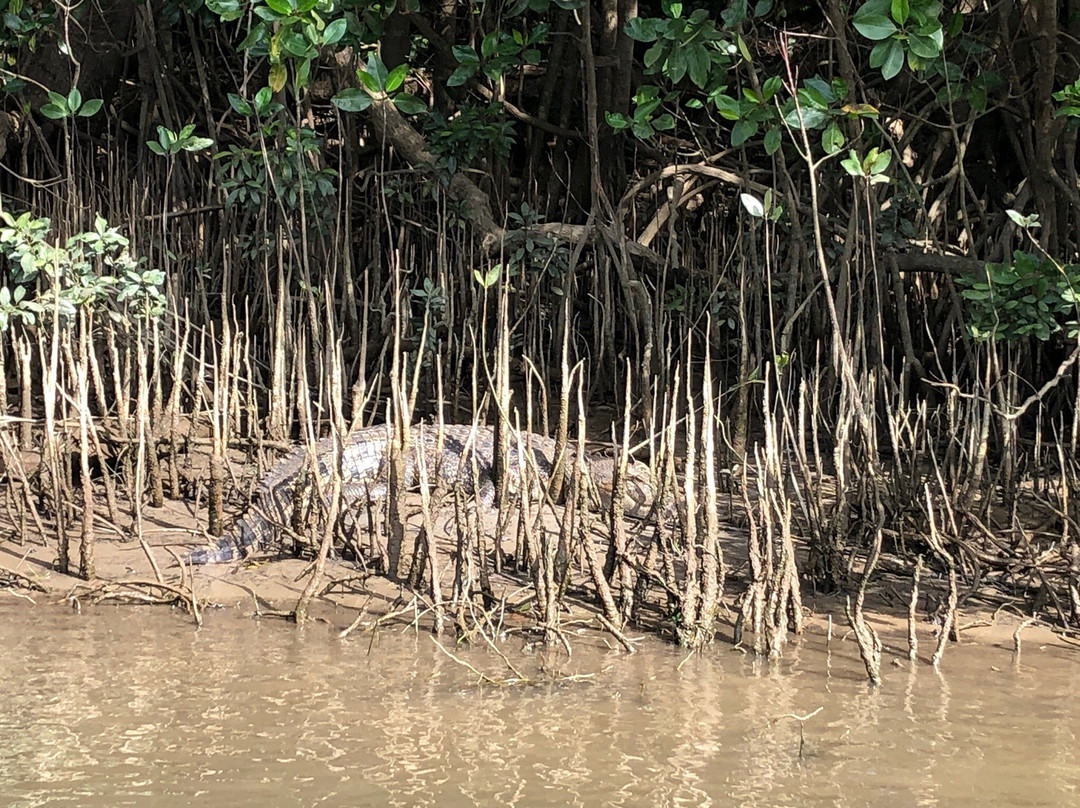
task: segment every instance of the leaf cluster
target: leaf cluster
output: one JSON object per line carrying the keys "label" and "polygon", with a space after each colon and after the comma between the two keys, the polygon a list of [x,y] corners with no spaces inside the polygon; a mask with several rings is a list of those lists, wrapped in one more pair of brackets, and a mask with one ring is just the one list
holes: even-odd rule
{"label": "leaf cluster", "polygon": [[1080,78],[1057,92],[1053,93],[1053,99],[1059,102],[1060,106],[1054,112],[1055,117],[1064,117],[1069,119],[1069,126],[1073,129],[1080,128]]}
{"label": "leaf cluster", "polygon": [[0,0],[0,60],[7,65],[15,65],[19,52],[24,48],[32,52],[36,50],[42,36],[47,36],[51,31],[56,18],[56,4],[45,0]]}
{"label": "leaf cluster", "polygon": [[[288,125],[278,114],[283,107],[272,99],[270,89],[264,86],[251,101],[230,93],[229,101],[233,110],[253,123],[255,131],[248,133],[245,144],[231,144],[224,150],[214,155],[219,185],[226,194],[225,207],[246,207],[258,210],[269,199],[276,199],[287,212],[296,212],[303,203],[311,210],[319,212],[336,193],[337,171],[321,164],[322,142],[311,128]],[[283,149],[269,148],[267,144],[276,143],[279,139],[285,144]]]}
{"label": "leaf cluster", "polygon": [[772,2],[759,2],[751,10],[745,1],[730,4],[721,14],[701,7],[684,17],[683,3],[665,2],[665,17],[631,19],[625,32],[637,41],[653,44],[642,57],[646,74],[664,81],[640,86],[633,97],[634,110],[631,115],[607,112],[604,118],[614,130],[628,130],[644,141],[658,132],[675,129],[680,118],[690,124],[689,112],[696,109],[731,124],[730,144],[736,147],[748,145],[763,132],[762,144],[767,155],[772,155],[781,147],[785,130],[820,130],[822,147],[828,155],[839,151],[847,141],[841,121],[877,116],[878,111],[870,105],[849,102],[850,89],[842,79],[827,80],[816,75],[804,80],[793,96],[789,93],[781,75],[764,75],[759,89],[748,81],[743,66],[754,65],[760,74],[764,66],[756,63],[749,44],[742,34],[743,26],[771,12]]}
{"label": "leaf cluster", "polygon": [[103,99],[92,99],[84,101],[81,93],[77,88],[73,88],[66,96],[52,91],[48,92],[49,101],[41,107],[41,112],[45,117],[55,120],[59,120],[76,117],[90,117],[96,114],[101,108],[103,104]]}
{"label": "leaf cluster", "polygon": [[515,141],[513,125],[506,117],[501,104],[494,103],[486,106],[467,104],[461,105],[454,116],[448,119],[435,111],[429,116],[424,126],[430,150],[442,159],[448,173],[456,173],[460,168],[476,166],[485,156],[504,160],[509,157]]}
{"label": "leaf cluster", "polygon": [[731,65],[738,49],[733,37],[723,31],[707,10],[700,8],[684,19],[681,3],[667,3],[667,9],[670,16],[659,18],[638,17],[631,20],[626,29],[627,35],[640,42],[654,43],[645,53],[643,61],[647,74],[662,74],[673,84],[679,84],[687,75],[694,86],[704,90],[711,84],[717,69],[724,71]]}
{"label": "leaf cluster", "polygon": [[[505,238],[506,265],[498,265],[499,271],[505,271],[508,279],[519,275],[545,275],[552,279],[560,279],[569,268],[570,252],[565,242],[554,239],[538,229],[544,217],[527,203],[523,203],[518,211],[509,211],[506,216],[511,227]],[[555,294],[562,295],[562,289],[557,286],[552,288]]]}
{"label": "leaf cluster", "polygon": [[535,65],[540,62],[541,52],[538,47],[546,42],[550,31],[550,25],[541,22],[529,31],[496,29],[482,37],[479,53],[472,45],[454,45],[452,51],[458,65],[447,81],[447,86],[454,87],[464,85],[479,71],[491,81],[497,81],[512,69],[526,64]]}
{"label": "leaf cluster", "polygon": [[0,286],[0,330],[6,330],[16,318],[29,326],[55,315],[64,324],[70,323],[82,308],[101,310],[117,322],[129,323],[131,317],[159,317],[166,311],[167,301],[163,287],[165,282],[164,272],[146,267],[144,258],[136,259],[130,253],[128,239],[101,217],[96,217],[93,229],[72,236],[63,245],[51,243],[48,238],[51,224],[49,219],[32,217],[28,211],[17,217],[0,211],[0,254],[7,258],[9,279],[16,287]]}
{"label": "leaf cluster", "polygon": [[159,156],[174,156],[182,151],[195,152],[202,151],[214,145],[213,139],[194,136],[195,124],[187,124],[178,132],[174,132],[161,125],[157,126],[158,141],[148,141],[146,145],[153,152]]}
{"label": "leaf cluster", "polygon": [[224,22],[238,20],[250,11],[256,20],[238,49],[250,51],[252,56],[270,58],[269,85],[274,92],[281,91],[288,79],[288,64],[293,64],[295,85],[299,88],[306,88],[310,83],[312,66],[321,49],[338,45],[349,31],[349,19],[341,15],[340,4],[332,0],[258,0],[250,5],[243,0],[206,0],[206,6]]}
{"label": "leaf cluster", "polygon": [[1080,264],[1062,266],[1028,252],[1015,251],[1012,263],[988,263],[984,275],[965,274],[958,279],[967,308],[969,333],[977,340],[994,340],[1013,343],[1030,336],[1044,342],[1063,330],[1070,340],[1078,335],[1077,305],[1080,288]]}
{"label": "leaf cluster", "polygon": [[852,23],[856,30],[866,38],[877,43],[871,52],[869,62],[872,68],[879,69],[886,80],[896,77],[902,70],[905,60],[913,71],[921,70],[941,55],[944,45],[944,30],[939,18],[942,12],[941,3],[936,0],[869,0],[856,11]]}
{"label": "leaf cluster", "polygon": [[417,114],[427,111],[427,106],[422,100],[411,94],[400,89],[408,76],[409,67],[406,63],[400,65],[389,71],[380,57],[374,52],[369,55],[366,66],[357,70],[357,77],[361,87],[348,87],[338,93],[331,99],[333,104],[344,112],[360,112],[370,107],[376,97],[388,96],[396,107],[407,115]]}

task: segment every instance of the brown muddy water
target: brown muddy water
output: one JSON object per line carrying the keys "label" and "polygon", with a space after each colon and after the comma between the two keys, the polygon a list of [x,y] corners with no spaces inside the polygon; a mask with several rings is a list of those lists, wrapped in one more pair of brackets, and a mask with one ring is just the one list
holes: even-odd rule
{"label": "brown muddy water", "polygon": [[[1066,648],[1027,645],[1018,664],[1007,649],[985,644],[951,648],[941,675],[925,664],[889,666],[882,690],[868,690],[852,643],[835,641],[827,654],[822,636],[807,636],[777,665],[761,664],[723,645],[685,662],[675,649],[650,641],[634,657],[605,650],[597,634],[575,637],[572,660],[523,651],[521,638],[506,641],[514,662],[524,673],[595,674],[589,679],[511,688],[476,684],[475,676],[436,649],[429,636],[388,632],[339,640],[330,629],[249,620],[232,613],[211,613],[201,631],[163,609],[97,609],[86,614],[0,602],[0,805],[9,806],[658,806],[1080,806],[1080,656]],[[471,664],[497,674],[503,664],[489,650],[456,649]],[[801,754],[799,723],[788,716],[821,709],[804,723]]]}

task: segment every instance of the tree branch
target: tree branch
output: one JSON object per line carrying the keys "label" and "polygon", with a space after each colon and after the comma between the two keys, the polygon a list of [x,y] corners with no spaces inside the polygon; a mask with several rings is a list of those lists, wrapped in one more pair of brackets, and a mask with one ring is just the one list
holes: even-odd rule
{"label": "tree branch", "polygon": [[[426,141],[403,117],[388,97],[384,95],[375,98],[367,111],[367,117],[377,138],[384,143],[390,145],[413,166],[436,167],[437,159],[427,148]],[[448,192],[452,199],[464,203],[466,216],[480,230],[481,246],[485,252],[491,253],[500,245],[505,235],[505,230],[495,222],[488,196],[463,173],[457,172],[450,177]]]}

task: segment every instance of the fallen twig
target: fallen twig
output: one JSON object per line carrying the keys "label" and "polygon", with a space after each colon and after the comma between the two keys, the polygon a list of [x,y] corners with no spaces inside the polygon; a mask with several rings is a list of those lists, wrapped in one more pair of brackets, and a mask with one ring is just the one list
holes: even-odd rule
{"label": "fallen twig", "polygon": [[431,637],[433,642],[445,655],[458,664],[468,669],[477,675],[481,681],[496,685],[502,686],[522,683],[521,680],[498,680],[482,672],[474,666],[458,657],[445,648],[435,637]]}
{"label": "fallen twig", "polygon": [[171,584],[155,581],[134,580],[118,582],[101,582],[88,586],[79,584],[63,599],[75,603],[80,602],[80,595],[95,603],[110,602],[155,605],[183,605],[196,620],[200,621],[198,607],[190,592]]}
{"label": "fallen twig", "polygon": [[603,614],[597,613],[596,618],[601,624],[620,644],[629,653],[633,654],[636,650],[624,633],[620,630],[608,619]]}
{"label": "fallen twig", "polygon": [[17,572],[6,567],[0,566],[0,587],[5,588],[21,588],[41,592],[46,592],[45,588],[28,576],[22,573]]}

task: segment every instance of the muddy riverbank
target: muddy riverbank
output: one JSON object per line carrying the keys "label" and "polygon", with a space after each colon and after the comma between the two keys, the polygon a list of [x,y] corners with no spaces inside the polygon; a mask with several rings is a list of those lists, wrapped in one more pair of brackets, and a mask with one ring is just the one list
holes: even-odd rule
{"label": "muddy riverbank", "polygon": [[[200,620],[217,611],[271,622],[287,620],[311,575],[310,560],[282,558],[190,568],[182,575],[174,556],[206,542],[191,514],[180,504],[170,504],[149,516],[143,543],[120,536],[98,540],[94,548],[99,579],[91,583],[55,571],[56,549],[37,542],[0,541],[0,568],[19,574],[18,584],[0,589],[3,601],[23,602],[30,608],[24,618],[33,622],[34,604],[49,606],[63,605],[77,611],[101,603],[128,604],[126,608],[138,608],[138,603],[170,602],[170,592],[152,587],[158,573],[167,586],[193,593],[201,606]],[[430,628],[430,614],[423,596],[351,562],[331,559],[326,566],[323,590],[313,604],[312,615],[335,629],[363,632],[412,626],[414,630]],[[950,659],[972,645],[1013,650],[1018,633],[1025,646],[1059,648],[1064,653],[1080,653],[1080,646],[1038,622],[1030,623],[1020,608],[997,597],[972,597],[959,612],[960,643],[950,643],[945,654]],[[869,620],[882,637],[886,661],[906,664],[908,649],[907,599],[911,584],[904,576],[879,575],[870,591]],[[528,577],[509,572],[492,577],[492,587],[504,605],[494,611],[500,631],[534,639]],[[805,594],[803,613],[809,629],[823,635],[831,633],[837,641],[850,641],[842,597]],[[927,664],[937,642],[939,624],[931,619],[929,607],[942,598],[943,580],[923,581],[923,595],[915,626],[921,662]],[[568,599],[565,617],[569,637],[588,633],[600,635],[592,640],[618,647],[597,619],[598,608],[583,590],[581,597]],[[732,643],[738,596],[746,585],[735,573],[729,583],[712,653],[725,653]],[[632,627],[626,634],[637,644],[648,637],[651,648],[673,645],[653,637],[672,639],[661,618],[647,630]],[[184,623],[195,620],[178,597],[173,607],[184,613],[172,617]],[[451,546],[440,561],[449,568]]]}

